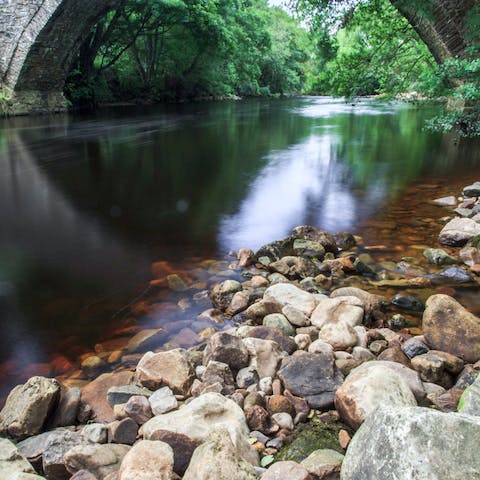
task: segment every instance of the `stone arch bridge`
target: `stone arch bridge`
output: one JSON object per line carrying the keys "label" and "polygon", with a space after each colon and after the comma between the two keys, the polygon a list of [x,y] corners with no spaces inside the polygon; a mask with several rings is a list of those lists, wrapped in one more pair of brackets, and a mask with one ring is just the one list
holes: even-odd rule
{"label": "stone arch bridge", "polygon": [[[65,110],[67,106],[63,93],[64,82],[76,53],[92,26],[110,9],[120,2],[120,0],[0,0],[0,113],[20,114],[52,112]],[[409,0],[389,0],[412,25],[429,48],[437,62],[441,63],[448,57],[462,54],[468,45],[466,26],[472,7],[479,4],[479,0],[425,0],[431,8],[431,15],[427,17],[417,15],[416,2]]]}

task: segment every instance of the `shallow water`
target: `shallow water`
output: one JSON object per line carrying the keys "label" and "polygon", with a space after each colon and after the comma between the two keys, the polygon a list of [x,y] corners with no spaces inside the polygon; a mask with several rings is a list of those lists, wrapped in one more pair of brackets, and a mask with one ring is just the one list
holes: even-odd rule
{"label": "shallow water", "polygon": [[[210,103],[105,110],[92,115],[64,115],[0,120],[0,390],[0,394],[32,374],[61,374],[84,353],[92,350],[95,344],[112,338],[114,331],[135,332],[137,323],[155,327],[175,324],[174,332],[193,323],[197,313],[194,307],[179,313],[174,304],[183,296],[163,288],[149,288],[152,262],[165,262],[161,268],[202,279],[197,269],[205,259],[225,258],[228,251],[244,247],[255,248],[286,235],[297,224],[314,224],[331,232],[350,231],[363,236],[368,246],[382,245],[373,255],[380,260],[421,254],[420,245],[434,246],[446,210],[428,203],[433,198],[459,192],[464,184],[480,178],[480,157],[478,143],[423,131],[424,122],[437,108],[369,100],[350,104],[337,99],[313,98]],[[458,294],[473,311],[480,311],[476,292],[465,290]],[[155,309],[142,308],[142,300],[154,298]]]}

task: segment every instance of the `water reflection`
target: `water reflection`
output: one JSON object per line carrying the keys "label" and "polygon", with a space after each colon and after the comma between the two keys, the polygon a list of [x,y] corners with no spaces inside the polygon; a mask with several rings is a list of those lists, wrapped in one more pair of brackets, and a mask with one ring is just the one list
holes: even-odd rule
{"label": "water reflection", "polygon": [[[205,258],[218,257],[241,246],[255,247],[283,236],[296,224],[315,224],[331,231],[348,230],[361,233],[363,221],[381,216],[412,181],[463,177],[480,164],[478,150],[466,144],[443,143],[442,137],[422,132],[423,121],[431,111],[398,104],[365,102],[352,105],[333,99],[306,98],[277,101],[256,101],[167,106],[151,108],[111,110],[92,115],[21,118],[0,121],[0,318],[3,335],[0,339],[0,360],[13,378],[22,366],[49,361],[53,354],[76,356],[81,345],[92,347],[99,338],[111,334],[112,315],[144,287],[150,276],[150,264],[156,261],[177,262],[180,268],[192,265],[192,257]],[[169,322],[171,318],[166,313],[178,299],[165,290],[161,299],[169,307],[156,310],[153,321]],[[0,369],[0,394],[7,374]],[[184,326],[192,317],[179,317]]]}

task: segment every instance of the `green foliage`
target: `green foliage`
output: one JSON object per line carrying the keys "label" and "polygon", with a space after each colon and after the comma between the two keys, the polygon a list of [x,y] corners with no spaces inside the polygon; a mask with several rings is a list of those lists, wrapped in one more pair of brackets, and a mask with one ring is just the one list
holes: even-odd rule
{"label": "green foliage", "polygon": [[[433,61],[429,52],[409,24],[387,0],[378,0],[355,4],[350,1],[350,10],[343,10],[342,22],[337,22],[339,29],[331,31],[333,21],[316,23],[321,30],[315,34],[319,36],[321,44],[327,47],[327,57],[319,70],[313,71],[309,79],[310,91],[317,93],[350,97],[363,95],[382,94],[391,95],[400,92],[416,90],[420,87],[418,81],[433,68]],[[330,8],[335,7],[331,3]]]}
{"label": "green foliage", "polygon": [[69,77],[65,91],[71,102],[76,105],[93,105],[99,101],[126,100],[160,101],[165,100],[175,101],[211,97],[287,94],[300,92],[304,83],[305,62],[310,58],[308,35],[298,22],[279,8],[269,8],[267,0],[122,0],[92,31],[81,51],[77,62]]}

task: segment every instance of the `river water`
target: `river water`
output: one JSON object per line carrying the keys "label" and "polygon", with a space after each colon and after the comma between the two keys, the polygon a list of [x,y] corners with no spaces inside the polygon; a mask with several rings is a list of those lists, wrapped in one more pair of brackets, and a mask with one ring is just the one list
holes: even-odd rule
{"label": "river water", "polygon": [[[99,341],[110,339],[112,328],[130,326],[135,332],[135,319],[121,322],[124,307],[147,296],[154,261],[171,271],[183,272],[207,259],[224,258],[229,251],[244,247],[255,248],[286,235],[297,224],[313,224],[332,232],[347,231],[363,235],[366,244],[384,246],[380,250],[398,258],[416,253],[421,245],[435,245],[440,217],[448,213],[429,203],[432,198],[458,192],[465,183],[480,179],[479,143],[423,131],[424,121],[435,113],[436,107],[364,100],[353,104],[328,98],[311,97],[285,100],[259,100],[113,109],[91,114],[74,114],[1,120],[0,127],[0,395],[32,374],[58,374]],[[165,289],[157,297],[171,307],[179,297]],[[464,295],[473,310],[477,310],[476,292]],[[182,322],[192,321],[192,311]]]}

